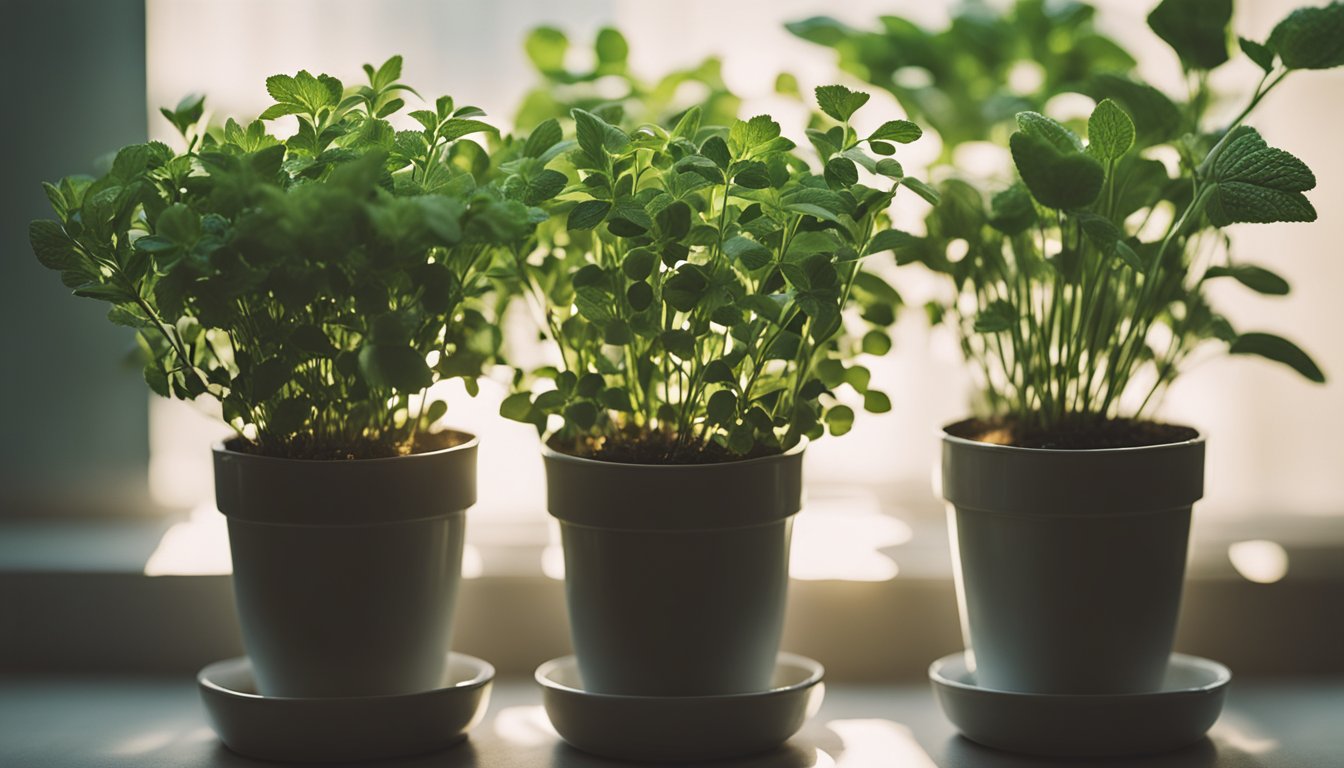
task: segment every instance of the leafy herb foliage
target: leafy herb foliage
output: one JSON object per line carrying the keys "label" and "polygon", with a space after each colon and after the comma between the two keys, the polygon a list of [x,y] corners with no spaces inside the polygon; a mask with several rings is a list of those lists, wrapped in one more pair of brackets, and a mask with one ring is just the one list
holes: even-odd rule
{"label": "leafy herb foliage", "polygon": [[[519,250],[515,278],[560,354],[561,365],[535,370],[501,406],[503,416],[534,424],[558,450],[612,460],[651,463],[694,463],[776,453],[824,433],[844,434],[854,422],[853,409],[836,401],[831,392],[845,386],[857,392],[870,412],[890,410],[888,395],[870,386],[868,370],[852,361],[859,352],[886,353],[899,295],[883,279],[862,269],[863,258],[889,243],[886,212],[902,185],[931,197],[933,190],[903,173],[891,143],[908,143],[921,135],[912,122],[892,121],[865,135],[851,121],[868,96],[837,85],[817,89],[817,101],[831,122],[825,130],[808,131],[823,172],[817,173],[771,117],[762,115],[720,126],[707,123],[697,106],[662,124],[627,121],[623,102],[572,111],[574,141],[564,142],[557,120],[544,121],[526,140],[517,179],[562,173],[567,186],[549,206],[563,226],[539,227],[540,246],[533,255]],[[869,330],[861,336],[847,333],[845,313],[852,307]]]}
{"label": "leafy herb foliage", "polygon": [[956,147],[965,142],[995,140],[1010,130],[1017,112],[1042,110],[1049,98],[1073,90],[1099,98],[1146,98],[1148,89],[1126,77],[1136,64],[1129,52],[1094,27],[1095,9],[1086,3],[1045,0],[1018,0],[1001,13],[981,2],[960,3],[946,29],[930,29],[896,16],[881,16],[878,31],[859,30],[829,17],[817,17],[790,23],[787,28],[800,38],[836,49],[841,69],[894,95],[912,119],[929,126],[943,141],[942,162],[949,163]]}
{"label": "leafy herb foliage", "polygon": [[[924,236],[905,236],[894,249],[899,263],[918,262],[951,278],[957,293],[950,302],[927,307],[935,321],[945,317],[960,330],[964,352],[980,368],[987,415],[1006,416],[1029,429],[1051,429],[1115,417],[1140,417],[1180,372],[1191,351],[1204,342],[1222,343],[1230,353],[1256,355],[1285,364],[1314,382],[1325,376],[1307,354],[1290,341],[1266,332],[1239,332],[1208,303],[1207,282],[1228,277],[1261,294],[1286,295],[1289,284],[1266,268],[1230,260],[1228,238],[1220,229],[1233,223],[1310,222],[1318,215],[1304,194],[1316,185],[1311,169],[1289,152],[1272,147],[1244,120],[1290,72],[1344,64],[1344,27],[1344,4],[1297,11],[1279,24],[1264,44],[1241,39],[1240,47],[1264,72],[1243,110],[1226,126],[1202,128],[1209,101],[1208,70],[1228,60],[1230,4],[1164,0],[1148,18],[1154,31],[1176,48],[1192,86],[1192,98],[1181,104],[1142,84],[1143,99],[1100,99],[1085,126],[1086,142],[1064,125],[1031,110],[1020,113],[1009,143],[1020,181],[989,196],[965,180],[945,182]],[[1175,175],[1149,151],[1159,145],[1174,148],[1179,159]],[[955,261],[948,255],[954,244],[966,254]],[[1152,118],[1173,111],[1178,119]]]}
{"label": "leafy herb foliage", "polygon": [[[163,396],[213,398],[250,449],[269,455],[308,458],[391,456],[412,450],[417,434],[444,415],[446,403],[415,397],[437,380],[462,376],[469,388],[499,349],[500,335],[484,297],[491,260],[530,236],[538,211],[490,184],[491,160],[482,146],[464,137],[494,132],[475,107],[458,107],[446,96],[409,115],[422,129],[396,131],[386,118],[402,109],[412,90],[400,81],[402,60],[395,56],[376,69],[366,64],[367,84],[349,88],[329,75],[275,75],[265,82],[275,102],[253,122],[206,126],[203,98],[190,97],[164,115],[183,136],[184,152],[156,142],[121,148],[109,172],[98,178],[75,176],[45,186],[57,219],[33,221],[29,233],[36,256],[79,295],[110,303],[109,320],[136,329],[150,389]],[[294,116],[298,131],[284,140],[269,132],[266,121]]]}

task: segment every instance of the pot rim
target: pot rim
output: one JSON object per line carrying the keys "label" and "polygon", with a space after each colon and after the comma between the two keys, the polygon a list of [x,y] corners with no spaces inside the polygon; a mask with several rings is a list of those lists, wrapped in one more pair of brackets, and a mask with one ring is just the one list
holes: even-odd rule
{"label": "pot rim", "polygon": [[702,471],[731,467],[735,468],[774,461],[800,454],[808,447],[810,441],[804,436],[791,448],[783,452],[749,459],[697,464],[673,464],[618,462],[576,456],[553,449],[543,440],[541,452],[543,459],[571,462],[580,465],[594,465],[617,468],[627,468],[631,470]]}
{"label": "pot rim", "polygon": [[614,701],[635,701],[664,700],[688,703],[778,697],[796,693],[812,687],[821,682],[825,673],[825,668],[820,662],[798,654],[781,651],[776,655],[776,666],[781,661],[808,670],[808,676],[803,680],[790,685],[770,687],[764,690],[739,693],[678,696],[654,696],[630,694],[614,694],[588,691],[558,682],[548,676],[551,671],[575,658],[572,654],[549,660],[540,665],[534,673],[534,679],[543,689],[595,699]]}
{"label": "pot rim", "polygon": [[452,446],[431,451],[393,456],[362,459],[308,459],[270,456],[231,449],[227,445],[232,439],[215,441],[211,446],[212,452],[240,458],[241,460],[282,464],[301,464],[306,465],[329,464],[356,464],[363,466],[421,458],[435,457],[454,452],[470,450],[479,447],[480,438],[473,433],[458,429],[443,430],[468,438],[463,442]]}
{"label": "pot rim", "polygon": [[938,429],[938,433],[943,441],[969,448],[1010,453],[1043,454],[1053,455],[1074,454],[1100,455],[1107,454],[1127,454],[1136,452],[1178,448],[1207,443],[1206,435],[1201,431],[1190,426],[1196,433],[1195,437],[1187,440],[1138,446],[1129,446],[1105,448],[1041,448],[1007,445],[973,440],[948,433],[947,428],[961,422],[955,421]]}

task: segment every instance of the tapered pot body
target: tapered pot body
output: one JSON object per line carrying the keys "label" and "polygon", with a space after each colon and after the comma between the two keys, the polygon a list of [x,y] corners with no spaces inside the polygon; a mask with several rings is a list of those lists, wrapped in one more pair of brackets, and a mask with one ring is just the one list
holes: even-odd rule
{"label": "tapered pot body", "polygon": [[601,462],[545,450],[549,510],[559,521],[564,551],[566,590],[573,643],[584,688],[597,693],[655,696],[717,695],[767,690],[780,644],[787,592],[791,518],[800,509],[803,445],[777,456],[711,465],[642,465]]}
{"label": "tapered pot body", "polygon": [[434,689],[441,683],[461,569],[466,509],[475,502],[476,438],[464,435],[466,442],[444,450],[383,459],[324,461],[281,459],[241,453],[217,445],[214,454],[217,506],[228,519],[236,601],[245,647],[252,662],[259,694],[282,697],[316,697],[394,695]]}
{"label": "tapered pot body", "polygon": [[1135,448],[1087,450],[1028,449],[976,442],[944,434],[941,479],[948,512],[962,623],[974,658],[977,683],[991,689],[1040,693],[1137,693],[1159,689],[1173,643],[1185,567],[1191,508],[1203,493],[1204,439]]}

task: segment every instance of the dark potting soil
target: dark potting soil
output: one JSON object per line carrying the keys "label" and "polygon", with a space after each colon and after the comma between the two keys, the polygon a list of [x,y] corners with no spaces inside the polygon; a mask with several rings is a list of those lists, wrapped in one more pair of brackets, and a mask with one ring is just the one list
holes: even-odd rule
{"label": "dark potting soil", "polygon": [[1148,446],[1184,442],[1196,438],[1199,432],[1189,427],[1135,419],[1079,420],[1048,430],[1003,419],[970,419],[948,426],[945,430],[948,434],[973,441],[1027,448],[1071,450],[1105,449]]}
{"label": "dark potting soil", "polygon": [[281,444],[269,443],[255,443],[238,437],[225,442],[225,447],[232,451],[275,458],[330,461],[354,460],[384,458],[432,452],[460,445],[471,439],[469,434],[449,430],[417,435],[412,445],[399,445],[384,441],[364,439],[354,443],[333,444],[299,439]]}
{"label": "dark potting soil", "polygon": [[615,463],[669,465],[692,465],[726,463],[780,454],[780,450],[758,445],[745,455],[731,453],[724,447],[712,442],[707,445],[679,445],[674,434],[659,432],[627,431],[617,435],[600,438],[583,437],[575,441],[565,441],[553,438],[548,444],[551,449],[568,455]]}

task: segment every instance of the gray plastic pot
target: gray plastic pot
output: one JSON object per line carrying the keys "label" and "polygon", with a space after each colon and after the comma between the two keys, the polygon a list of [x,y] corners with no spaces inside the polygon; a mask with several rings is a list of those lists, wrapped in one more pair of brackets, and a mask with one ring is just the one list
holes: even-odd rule
{"label": "gray plastic pot", "polygon": [[467,435],[467,442],[447,449],[392,458],[339,461],[297,460],[250,455],[215,446],[214,461],[217,506],[228,519],[235,595],[245,648],[252,662],[259,694],[298,698],[397,695],[434,689],[442,678],[461,566],[466,509],[475,503],[476,438]]}
{"label": "gray plastic pot", "polygon": [[974,653],[976,684],[995,690],[1059,694],[1141,693],[1159,690],[1171,651],[1182,589],[1192,504],[1203,495],[1204,438],[1147,447],[1086,450],[1027,449],[978,442],[943,434],[942,492],[949,505],[949,525],[963,628]]}
{"label": "gray plastic pot", "polygon": [[642,465],[605,462],[544,450],[550,513],[559,520],[565,559],[566,591],[573,643],[584,689],[595,693],[648,696],[696,696],[745,693],[769,689],[779,647],[787,592],[791,519],[801,506],[803,444],[779,456],[708,465]]}

